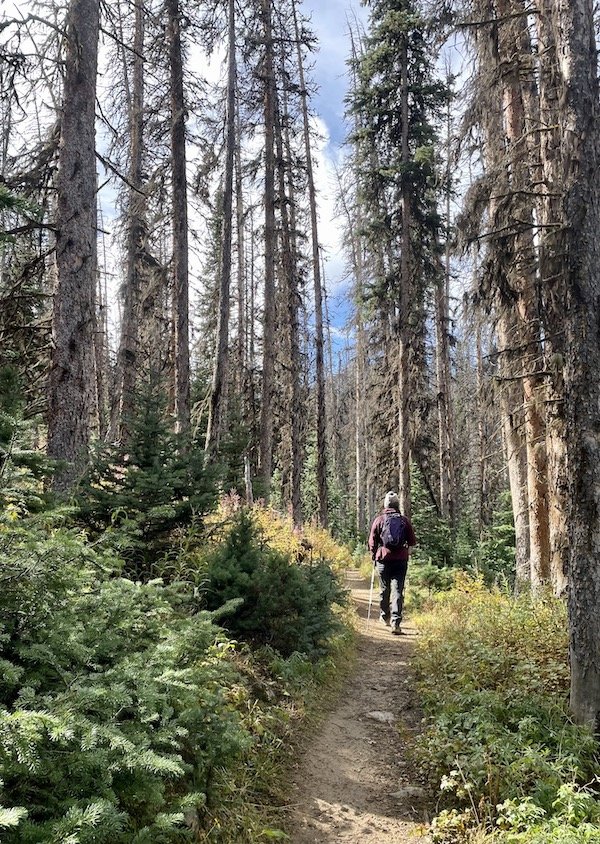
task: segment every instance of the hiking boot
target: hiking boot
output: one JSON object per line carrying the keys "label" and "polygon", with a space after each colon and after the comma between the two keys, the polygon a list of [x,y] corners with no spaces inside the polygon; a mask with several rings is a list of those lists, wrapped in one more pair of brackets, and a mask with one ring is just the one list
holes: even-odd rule
{"label": "hiking boot", "polygon": [[390,619],[384,616],[385,615],[380,615],[380,622],[386,626],[390,627]]}
{"label": "hiking boot", "polygon": [[392,627],[391,631],[393,635],[401,635],[403,631],[401,629],[400,622],[396,622],[390,627]]}

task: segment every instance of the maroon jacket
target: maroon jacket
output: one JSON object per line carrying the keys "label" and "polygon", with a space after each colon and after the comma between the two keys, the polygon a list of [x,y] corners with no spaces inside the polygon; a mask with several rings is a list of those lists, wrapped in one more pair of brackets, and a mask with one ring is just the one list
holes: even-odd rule
{"label": "maroon jacket", "polygon": [[[381,533],[384,517],[388,513],[398,512],[393,508],[386,508],[382,512],[373,522],[370,533],[368,545],[372,556],[374,560],[382,562],[407,561],[409,557],[409,552],[408,547],[402,547],[395,549],[388,549],[382,546],[381,541]],[[408,518],[403,516],[407,524],[407,528],[408,546],[415,546],[416,540],[413,528]]]}

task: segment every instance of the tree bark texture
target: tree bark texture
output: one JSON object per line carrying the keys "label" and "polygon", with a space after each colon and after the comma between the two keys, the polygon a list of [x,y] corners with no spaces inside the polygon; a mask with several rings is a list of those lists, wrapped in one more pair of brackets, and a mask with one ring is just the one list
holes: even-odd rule
{"label": "tree bark texture", "polygon": [[[399,285],[398,369],[398,381],[399,403],[398,415],[399,461],[399,495],[401,512],[410,518],[411,512],[411,483],[410,460],[411,451],[409,405],[410,383],[410,307],[412,298],[411,221],[410,187],[405,177],[402,188],[402,224],[401,267]],[[404,36],[400,57],[401,67],[401,123],[402,163],[408,169],[410,162],[409,137],[409,105],[407,36]]]}
{"label": "tree bark texture", "polygon": [[560,113],[559,132],[564,188],[561,208],[566,250],[561,286],[567,295],[562,304],[566,333],[564,379],[565,432],[567,445],[569,580],[568,600],[570,627],[571,683],[571,708],[576,721],[600,728],[600,522],[600,345],[600,242],[600,202],[598,176],[600,154],[598,136],[599,118],[597,60],[592,0],[558,0],[554,3],[552,20],[558,60]]}
{"label": "tree bark texture", "polygon": [[224,425],[224,401],[228,375],[230,299],[232,256],[233,221],[234,159],[236,140],[236,81],[235,0],[229,0],[228,7],[229,44],[227,96],[225,171],[223,188],[221,257],[219,269],[219,298],[216,346],[205,449],[207,460],[214,460],[218,452],[220,440]]}
{"label": "tree bark texture", "polygon": [[317,487],[319,523],[325,528],[328,523],[327,453],[326,440],[326,430],[327,426],[325,394],[324,345],[322,287],[318,230],[317,200],[313,167],[307,92],[301,44],[301,35],[298,21],[296,0],[292,0],[292,10],[294,22],[303,124],[303,134],[309,202],[311,229],[312,263],[315,316],[316,441],[317,453]]}
{"label": "tree bark texture", "polygon": [[[143,194],[144,118],[144,13],[142,1],[136,0],[133,49],[132,54],[132,76],[129,88],[128,116],[129,134],[129,153],[127,209],[126,274],[124,289],[121,333],[117,361],[117,391],[116,412],[117,418],[112,426],[116,436],[123,442],[128,440],[130,421],[134,413],[138,363],[142,278],[144,266],[144,247],[147,235],[146,214],[147,197]],[[125,72],[128,64],[124,57]]]}
{"label": "tree bark texture", "polygon": [[273,47],[271,0],[261,0],[262,19],[264,39],[264,55],[262,69],[262,80],[264,88],[265,174],[264,191],[264,246],[263,337],[260,427],[260,458],[259,469],[264,495],[268,500],[273,464],[273,415],[275,312],[275,263],[276,241],[275,218],[275,165],[274,142],[275,104],[274,52]]}
{"label": "tree bark texture", "polygon": [[88,452],[94,385],[94,314],[97,273],[96,216],[95,109],[99,22],[99,0],[71,0],[68,11],[64,83],[57,182],[56,286],[54,294],[52,326],[53,344],[49,386],[48,430],[48,454],[69,464],[57,472],[54,479],[55,490],[65,491],[71,488],[85,467]]}
{"label": "tree bark texture", "polygon": [[293,193],[293,178],[287,178],[291,164],[291,146],[288,140],[284,147],[283,125],[288,125],[287,105],[284,92],[283,103],[283,112],[279,109],[276,96],[274,130],[277,167],[280,221],[280,247],[287,343],[286,358],[287,388],[286,417],[289,421],[289,433],[290,499],[292,510],[292,517],[295,525],[301,525],[302,519],[301,483],[303,465],[301,443],[301,427],[302,411],[300,396],[300,380],[301,367],[299,343],[299,297],[297,271],[297,251],[294,245],[294,229],[295,199]]}
{"label": "tree bark texture", "polygon": [[561,197],[564,176],[560,145],[560,99],[562,81],[553,19],[555,0],[539,0],[539,13],[536,17],[538,42],[540,146],[539,253],[540,281],[544,315],[544,370],[546,374],[546,439],[551,576],[555,594],[563,594],[566,588],[568,548],[567,525],[567,496],[566,437],[564,402],[564,385],[565,335],[564,306],[566,293],[565,264],[566,244],[561,205]]}
{"label": "tree bark texture", "polygon": [[175,397],[174,409],[177,431],[186,431],[190,426],[190,364],[189,339],[188,231],[186,153],[185,122],[186,114],[183,79],[183,60],[180,27],[181,14],[178,0],[166,0],[169,55],[170,83],[171,127],[170,138],[171,146],[173,242],[172,264],[175,374]]}
{"label": "tree bark texture", "polygon": [[527,490],[529,517],[529,543],[531,586],[535,594],[550,582],[550,546],[548,504],[548,491],[544,405],[544,382],[541,374],[542,360],[536,267],[537,259],[534,244],[534,200],[526,189],[531,177],[531,160],[527,144],[524,87],[531,84],[531,70],[521,66],[524,51],[525,62],[533,56],[522,0],[498,0],[498,16],[507,21],[498,29],[498,55],[501,77],[503,108],[510,201],[506,223],[513,231],[509,241],[510,255],[505,257],[507,285],[516,305],[515,348],[514,355],[520,362],[524,407],[525,436],[527,460]]}

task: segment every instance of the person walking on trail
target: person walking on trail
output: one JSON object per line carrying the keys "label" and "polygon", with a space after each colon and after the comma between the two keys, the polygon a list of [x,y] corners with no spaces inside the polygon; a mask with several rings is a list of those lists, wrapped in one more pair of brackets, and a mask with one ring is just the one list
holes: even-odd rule
{"label": "person walking on trail", "polygon": [[385,625],[390,626],[392,634],[400,634],[404,594],[404,587],[407,571],[410,548],[416,544],[415,534],[409,519],[400,513],[398,495],[391,490],[385,495],[383,511],[373,520],[368,543],[374,565],[378,570],[380,585],[380,619]]}

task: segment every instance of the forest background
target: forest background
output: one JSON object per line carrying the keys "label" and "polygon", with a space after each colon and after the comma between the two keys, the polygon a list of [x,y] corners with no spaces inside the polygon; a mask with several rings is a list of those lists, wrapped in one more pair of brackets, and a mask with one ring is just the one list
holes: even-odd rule
{"label": "forest background", "polygon": [[[309,55],[317,46],[309,20],[296,0],[202,4],[73,0],[68,5],[32,3],[5,11],[0,32],[1,173],[0,470],[6,584],[26,582],[31,590],[31,622],[23,619],[21,593],[7,593],[3,630],[10,710],[17,725],[6,782],[11,801],[3,822],[36,841],[104,819],[107,835],[134,816],[140,841],[182,821],[179,810],[161,820],[162,792],[145,818],[131,796],[114,800],[112,779],[90,815],[84,801],[44,819],[50,780],[27,828],[17,785],[38,742],[72,740],[96,748],[96,727],[65,725],[69,703],[52,696],[79,659],[98,666],[124,659],[118,645],[78,640],[68,655],[41,650],[53,598],[69,608],[53,639],[89,610],[88,595],[100,594],[133,628],[174,612],[183,638],[170,651],[175,671],[194,611],[235,616],[246,585],[276,604],[271,574],[289,584],[301,641],[276,624],[260,644],[319,658],[335,628],[336,587],[319,561],[340,556],[324,529],[359,549],[384,491],[395,487],[418,532],[421,583],[444,586],[449,569],[466,568],[541,600],[551,592],[568,604],[571,713],[576,722],[594,726],[600,712],[599,365],[597,16],[587,0],[480,0],[467,4],[374,0],[342,23],[348,34],[347,142],[335,169],[337,222],[343,231],[349,302],[343,350],[334,336],[323,269],[317,131]],[[245,571],[240,548],[255,530],[242,514],[226,529],[210,528],[222,494],[288,511],[299,543],[290,545],[297,568],[259,552]],[[157,749],[111,733],[101,738],[143,776],[181,776],[180,764],[151,755]],[[253,607],[237,631],[255,641],[266,617],[285,620],[290,606]],[[146,589],[151,612],[133,621],[123,607]],[[206,617],[202,672],[210,670],[215,617]],[[143,635],[161,649],[170,648],[158,628]],[[133,706],[115,697],[108,721]],[[220,66],[223,72],[210,82],[196,68]],[[187,583],[187,610],[181,614],[179,584]],[[206,771],[211,772],[210,752],[196,748]],[[210,551],[236,562],[215,563]]]}

